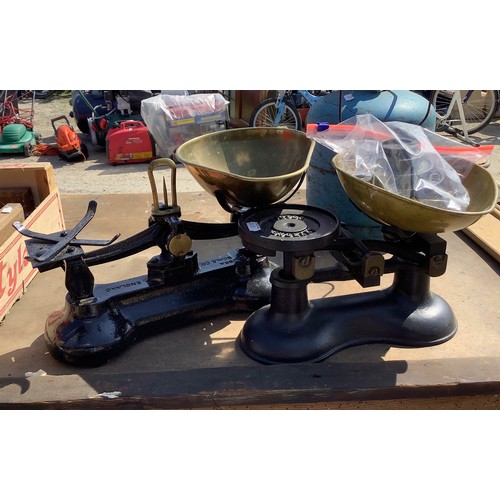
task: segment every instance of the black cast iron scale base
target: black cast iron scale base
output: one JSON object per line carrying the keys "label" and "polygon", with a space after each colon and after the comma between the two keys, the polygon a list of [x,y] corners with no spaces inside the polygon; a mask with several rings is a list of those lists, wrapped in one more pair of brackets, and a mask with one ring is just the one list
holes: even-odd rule
{"label": "black cast iron scale base", "polygon": [[[262,255],[273,255],[278,251],[283,252],[283,267],[272,271],[271,278],[272,291],[271,302],[251,315],[246,322],[238,338],[241,347],[248,356],[263,363],[291,363],[320,361],[343,349],[361,344],[378,343],[408,347],[422,347],[440,344],[452,338],[457,329],[457,322],[449,305],[440,297],[430,291],[430,277],[443,274],[446,267],[445,241],[434,235],[400,235],[397,230],[391,235],[388,227],[388,239],[397,238],[397,242],[356,241],[344,230],[334,216],[317,208],[296,206],[284,206],[249,212],[239,219],[240,236],[245,246]],[[383,272],[394,272],[393,284],[388,289],[309,301],[306,286],[312,281],[329,281],[355,279],[363,286],[379,285]],[[323,250],[335,253],[339,264],[333,268],[316,271],[314,253]],[[382,256],[382,252],[392,253],[393,257],[386,261]]]}
{"label": "black cast iron scale base", "polygon": [[64,309],[50,314],[45,327],[45,342],[52,355],[58,359],[71,364],[91,366],[101,365],[141,339],[154,334],[174,329],[206,318],[237,311],[250,313],[269,302],[270,296],[269,276],[272,269],[267,261],[259,261],[243,249],[238,249],[214,259],[197,262],[196,254],[189,255],[188,270],[180,268],[178,276],[174,274],[161,282],[151,281],[151,271],[146,275],[108,284],[94,285],[92,297],[80,300],[67,293]]}
{"label": "black cast iron scale base", "polygon": [[[77,235],[95,215],[97,204],[91,200],[85,217],[71,230],[47,235],[32,232],[18,223],[15,228],[29,239],[26,243],[32,265],[42,273],[61,266],[65,271],[66,299],[63,309],[53,312],[46,321],[44,337],[47,347],[54,357],[70,364],[94,366],[100,365],[146,336],[186,325],[197,320],[235,311],[251,312],[270,302],[271,290],[269,275],[276,265],[244,248],[238,248],[216,258],[199,261],[196,253],[191,250],[191,239],[225,238],[238,235],[236,222],[224,224],[200,223],[180,220],[180,207],[155,204],[147,229],[118,243],[113,243],[119,235],[107,241],[77,239]],[[147,262],[147,274],[116,282],[96,285],[90,268],[129,256],[158,245],[160,253]],[[81,247],[85,245],[104,247],[85,253]]]}
{"label": "black cast iron scale base", "polygon": [[[417,347],[430,346],[444,342],[453,336],[457,328],[455,317],[445,301],[430,291],[430,277],[443,274],[446,267],[445,241],[435,235],[402,235],[388,227],[388,241],[359,241],[344,230],[336,217],[325,211],[308,206],[279,204],[238,214],[235,221],[227,224],[205,224],[182,221],[177,205],[156,206],[146,230],[119,243],[83,240],[75,237],[94,215],[97,204],[91,201],[87,214],[74,229],[59,234],[45,235],[30,232],[20,225],[17,229],[30,238],[27,242],[30,261],[43,272],[60,266],[65,269],[67,294],[64,308],[50,315],[46,323],[45,339],[50,352],[57,358],[71,364],[100,365],[145,336],[169,330],[203,318],[236,311],[252,312],[238,338],[238,343],[248,356],[263,363],[294,363],[320,361],[342,349],[361,344],[380,342],[400,346]],[[126,257],[155,245],[160,248],[160,254],[147,262],[147,274],[114,283],[95,285],[89,267]],[[307,294],[307,284],[315,281],[356,280],[364,287],[379,285],[383,273],[394,273],[394,284],[386,290],[309,301]],[[200,262],[190,248],[190,239],[214,239],[239,234],[244,246],[218,258]],[[315,270],[316,252],[326,252],[337,260],[332,268]],[[280,268],[267,260],[278,252],[283,252],[283,264]],[[81,245],[103,245],[102,249],[84,253]],[[385,252],[393,256],[384,259]]]}

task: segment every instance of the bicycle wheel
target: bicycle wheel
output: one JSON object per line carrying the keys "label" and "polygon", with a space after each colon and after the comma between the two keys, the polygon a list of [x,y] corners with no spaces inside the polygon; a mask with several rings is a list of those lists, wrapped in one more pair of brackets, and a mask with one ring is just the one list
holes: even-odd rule
{"label": "bicycle wheel", "polygon": [[276,99],[272,98],[269,98],[258,104],[251,114],[249,121],[249,125],[253,127],[263,127],[284,126],[291,129],[301,130],[302,126],[302,122],[300,116],[296,107],[289,102],[285,103],[284,110],[278,124],[276,126],[274,123],[277,115],[278,109],[276,105]]}
{"label": "bicycle wheel", "polygon": [[[440,128],[439,121],[445,129],[449,126],[462,133],[465,131],[470,134],[477,132],[485,127],[490,123],[497,111],[499,98],[499,92],[496,90],[474,90],[466,102],[462,104],[465,118],[465,124],[460,119],[458,107],[453,103],[453,109],[449,109],[453,102],[452,100],[455,90],[433,90],[430,99],[431,103],[435,108],[438,120],[437,131]],[[468,91],[464,90],[460,90],[460,96],[463,100]]]}

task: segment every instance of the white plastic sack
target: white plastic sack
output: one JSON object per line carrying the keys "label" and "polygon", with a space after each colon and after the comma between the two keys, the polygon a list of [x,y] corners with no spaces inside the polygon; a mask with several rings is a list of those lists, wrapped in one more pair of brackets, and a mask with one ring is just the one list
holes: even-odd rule
{"label": "white plastic sack", "polygon": [[464,145],[416,125],[400,122],[382,122],[370,114],[355,116],[337,125],[332,125],[323,130],[319,127],[308,125],[307,136],[342,156],[337,166],[348,173],[396,194],[439,208],[461,211],[466,211],[470,202],[469,194],[461,181],[461,177],[465,177],[474,164],[485,160],[492,150]]}
{"label": "white plastic sack", "polygon": [[141,115],[157,145],[158,153],[162,156],[168,157],[183,143],[190,139],[209,132],[220,130],[220,123],[227,121],[227,105],[229,104],[220,93],[207,94],[182,95],[162,94],[141,101]]}

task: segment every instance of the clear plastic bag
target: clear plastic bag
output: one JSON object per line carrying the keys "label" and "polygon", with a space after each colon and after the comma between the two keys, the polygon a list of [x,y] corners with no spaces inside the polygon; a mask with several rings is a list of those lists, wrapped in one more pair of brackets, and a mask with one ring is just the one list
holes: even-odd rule
{"label": "clear plastic bag", "polygon": [[141,115],[157,145],[160,155],[169,157],[177,147],[188,140],[203,134],[216,131],[221,129],[221,123],[225,123],[228,118],[227,109],[228,102],[221,94],[213,93],[209,94],[178,95],[168,94],[161,94],[141,101]]}
{"label": "clear plastic bag", "polygon": [[416,125],[402,122],[382,122],[373,116],[366,114],[355,116],[339,124],[324,127],[320,125],[308,125],[307,136],[340,155],[343,159],[336,164],[348,173],[396,194],[439,208],[466,212],[470,202],[469,192],[462,184],[461,178],[467,176],[474,163],[485,162],[493,148],[467,146]]}

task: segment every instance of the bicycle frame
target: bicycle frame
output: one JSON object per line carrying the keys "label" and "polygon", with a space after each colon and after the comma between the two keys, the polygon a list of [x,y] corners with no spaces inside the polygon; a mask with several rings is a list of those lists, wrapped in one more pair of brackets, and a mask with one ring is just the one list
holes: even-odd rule
{"label": "bicycle frame", "polygon": [[439,119],[446,120],[450,117],[455,106],[457,106],[458,111],[461,122],[463,126],[463,134],[466,139],[468,139],[468,134],[466,125],[466,120],[463,108],[463,104],[465,104],[468,100],[474,91],[469,89],[466,94],[462,100],[460,93],[460,90],[455,90],[453,93],[450,104],[447,111],[443,116],[439,115]]}

